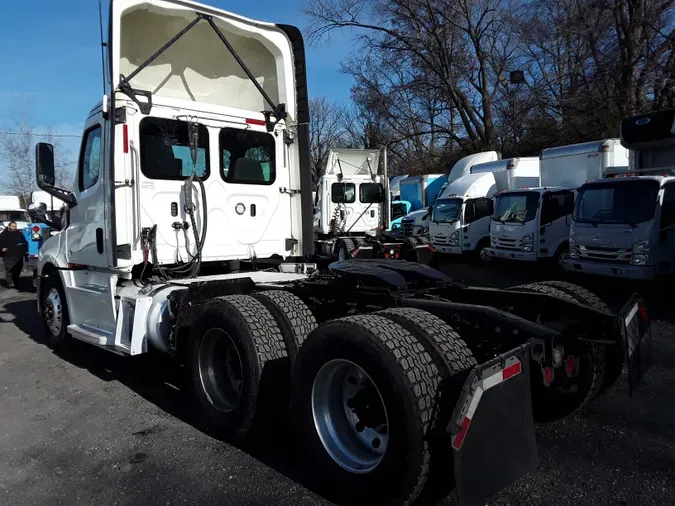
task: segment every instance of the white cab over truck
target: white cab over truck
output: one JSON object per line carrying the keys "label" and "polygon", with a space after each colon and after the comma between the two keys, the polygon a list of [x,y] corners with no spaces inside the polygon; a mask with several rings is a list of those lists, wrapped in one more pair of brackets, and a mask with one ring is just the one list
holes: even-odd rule
{"label": "white cab over truck", "polygon": [[566,269],[579,273],[633,279],[650,280],[661,274],[675,274],[675,176],[675,111],[670,110],[623,119],[621,126],[621,144],[630,151],[630,172],[586,183],[579,190],[570,233],[570,258],[565,264]]}
{"label": "white cab over truck", "polygon": [[[562,267],[569,250],[569,233],[576,189],[587,181],[626,171],[628,164],[627,150],[620,144],[619,139],[602,140],[544,149],[540,155],[540,181],[535,187],[502,194],[497,198],[496,209],[492,224],[493,246],[491,250],[497,257],[510,260],[532,262],[548,260],[555,260]],[[511,212],[522,210],[520,217]]]}
{"label": "white cab over truck", "polygon": [[17,229],[21,230],[22,229],[29,225],[30,222],[26,210],[21,207],[19,196],[0,196],[0,231],[4,230],[11,221],[17,222]]}
{"label": "white cab over truck", "polygon": [[410,236],[429,235],[429,239],[433,242],[430,232],[430,210],[436,198],[440,197],[448,186],[458,179],[471,173],[471,169],[476,165],[501,159],[500,153],[493,151],[475,153],[464,157],[455,163],[447,176],[446,180],[437,179],[444,182],[439,186],[437,183],[433,188],[435,189],[433,195],[429,194],[426,202],[423,208],[416,210],[409,214],[401,220],[403,235]]}
{"label": "white cab over truck", "polygon": [[[200,413],[230,441],[251,437],[254,419],[290,417],[310,472],[330,476],[338,504],[410,504],[424,493],[431,504],[453,484],[461,505],[481,504],[538,464],[533,419],[563,418],[596,397],[617,378],[603,376],[615,364],[604,348],[619,350],[627,327],[640,343],[650,336],[643,301],[636,295],[614,316],[575,288],[539,284],[502,291],[465,286],[422,264],[393,260],[344,260],[318,272],[311,262],[314,254],[308,124],[309,119],[303,39],[298,28],[255,21],[187,0],[113,0],[110,11],[105,98],[87,117],[73,192],[55,187],[53,146],[41,143],[36,146],[36,177],[40,188],[66,202],[61,232],[45,241],[38,256],[37,303],[49,345],[65,347],[73,338],[132,359],[153,349],[173,356],[189,369]],[[46,206],[36,205],[31,213],[45,220]],[[588,339],[603,352],[590,353]],[[582,326],[586,341],[576,339]]]}
{"label": "white cab over truck", "polygon": [[[457,255],[477,253],[482,261],[489,261],[492,257],[486,254],[486,248],[490,246],[489,237],[489,226],[492,213],[492,197],[496,190],[496,182],[492,172],[479,172],[462,176],[448,185],[441,196],[437,199],[432,208],[429,233],[432,244],[438,252]],[[483,164],[477,164],[473,169],[478,169]]]}

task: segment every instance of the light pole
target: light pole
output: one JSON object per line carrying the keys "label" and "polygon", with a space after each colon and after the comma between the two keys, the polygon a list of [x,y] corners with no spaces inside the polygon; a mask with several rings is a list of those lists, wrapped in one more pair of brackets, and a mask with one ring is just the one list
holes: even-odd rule
{"label": "light pole", "polygon": [[525,82],[524,71],[520,70],[510,71],[508,78],[501,76],[498,78],[500,83],[507,88],[510,113],[513,133],[514,147],[514,156],[518,156],[518,146],[517,123],[515,104],[515,89],[512,85],[516,85],[519,89],[521,84]]}

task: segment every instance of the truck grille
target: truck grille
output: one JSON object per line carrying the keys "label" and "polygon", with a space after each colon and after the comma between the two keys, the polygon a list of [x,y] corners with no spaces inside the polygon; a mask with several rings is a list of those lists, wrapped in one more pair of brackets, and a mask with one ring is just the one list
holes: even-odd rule
{"label": "truck grille", "polygon": [[580,259],[610,263],[630,263],[631,257],[631,250],[627,249],[600,247],[594,246],[590,247],[584,246],[577,246],[576,248]]}
{"label": "truck grille", "polygon": [[445,245],[449,243],[449,239],[447,236],[441,235],[437,235],[432,238],[432,243],[435,244],[441,245]]}
{"label": "truck grille", "polygon": [[401,224],[402,232],[404,236],[413,236],[414,234],[414,220],[412,219],[403,219],[402,221],[401,219]]}
{"label": "truck grille", "polygon": [[516,239],[504,238],[494,238],[494,245],[496,248],[510,250],[520,250],[521,248]]}

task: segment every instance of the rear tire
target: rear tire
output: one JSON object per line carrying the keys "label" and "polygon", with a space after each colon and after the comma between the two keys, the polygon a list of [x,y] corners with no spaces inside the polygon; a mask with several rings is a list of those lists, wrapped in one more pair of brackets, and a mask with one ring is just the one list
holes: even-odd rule
{"label": "rear tire", "polygon": [[[441,378],[432,358],[412,335],[399,325],[381,316],[373,315],[357,315],[325,323],[312,332],[300,350],[294,369],[293,384],[294,388],[293,407],[300,437],[304,438],[309,460],[330,480],[330,489],[340,496],[335,500],[349,504],[411,504],[421,492],[429,475],[430,457],[429,445],[425,437],[431,423],[434,400]],[[356,366],[364,375],[345,372],[340,376],[336,371],[343,366],[347,368]],[[349,389],[357,392],[347,399]]]}
{"label": "rear tire", "polygon": [[452,437],[446,430],[468,372],[478,363],[466,344],[452,327],[436,316],[426,311],[414,308],[394,308],[375,313],[399,324],[414,336],[424,347],[433,360],[443,380],[439,388],[433,422],[428,435],[431,453],[431,470],[427,485],[419,500],[419,504],[434,504],[451,491],[454,484],[447,478],[454,475],[454,451],[452,447]]}
{"label": "rear tire", "polygon": [[[264,404],[263,400],[270,387],[279,382],[274,366],[287,358],[283,336],[271,313],[255,298],[245,295],[230,295],[209,301],[202,308],[191,330],[189,342],[189,354],[192,368],[192,380],[197,399],[209,424],[215,426],[228,440],[243,440],[248,434],[256,414]],[[286,368],[286,381],[288,381],[288,368]]]}
{"label": "rear tire", "polygon": [[69,324],[69,312],[64,289],[60,278],[58,272],[53,272],[47,276],[42,278],[40,294],[41,313],[48,346],[53,349],[62,348],[71,342],[67,328]]}
{"label": "rear tire", "polygon": [[316,319],[306,304],[297,296],[284,290],[270,290],[251,294],[254,298],[264,305],[274,318],[284,340],[287,354],[292,368],[300,347],[309,334],[317,327]]}
{"label": "rear tire", "polygon": [[350,259],[356,248],[356,246],[353,240],[348,238],[346,239],[341,239],[336,243],[335,250],[335,256],[338,261],[342,261]]}
{"label": "rear tire", "polygon": [[[553,385],[548,387],[544,386],[542,369],[539,364],[533,362],[531,368],[533,413],[535,421],[540,422],[552,421],[566,417],[578,411],[588,405],[599,393],[605,378],[605,347],[589,343],[579,342],[574,355],[580,362],[576,378],[563,388],[555,385],[555,378]],[[548,285],[543,282],[517,286],[510,289],[544,293],[562,299],[576,302],[575,298],[564,291]],[[562,367],[555,370],[556,375],[564,374]]]}

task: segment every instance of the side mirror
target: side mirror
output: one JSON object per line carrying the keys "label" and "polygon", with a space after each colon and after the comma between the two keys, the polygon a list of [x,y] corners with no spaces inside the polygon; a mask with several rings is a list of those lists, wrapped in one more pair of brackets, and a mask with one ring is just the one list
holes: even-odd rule
{"label": "side mirror", "polygon": [[54,148],[52,144],[40,142],[36,146],[35,158],[36,164],[36,180],[39,187],[43,189],[48,188],[53,188],[55,184]]}
{"label": "side mirror", "polygon": [[29,204],[27,211],[32,220],[39,221],[45,218],[47,212],[47,208],[45,203],[39,203],[35,204]]}

